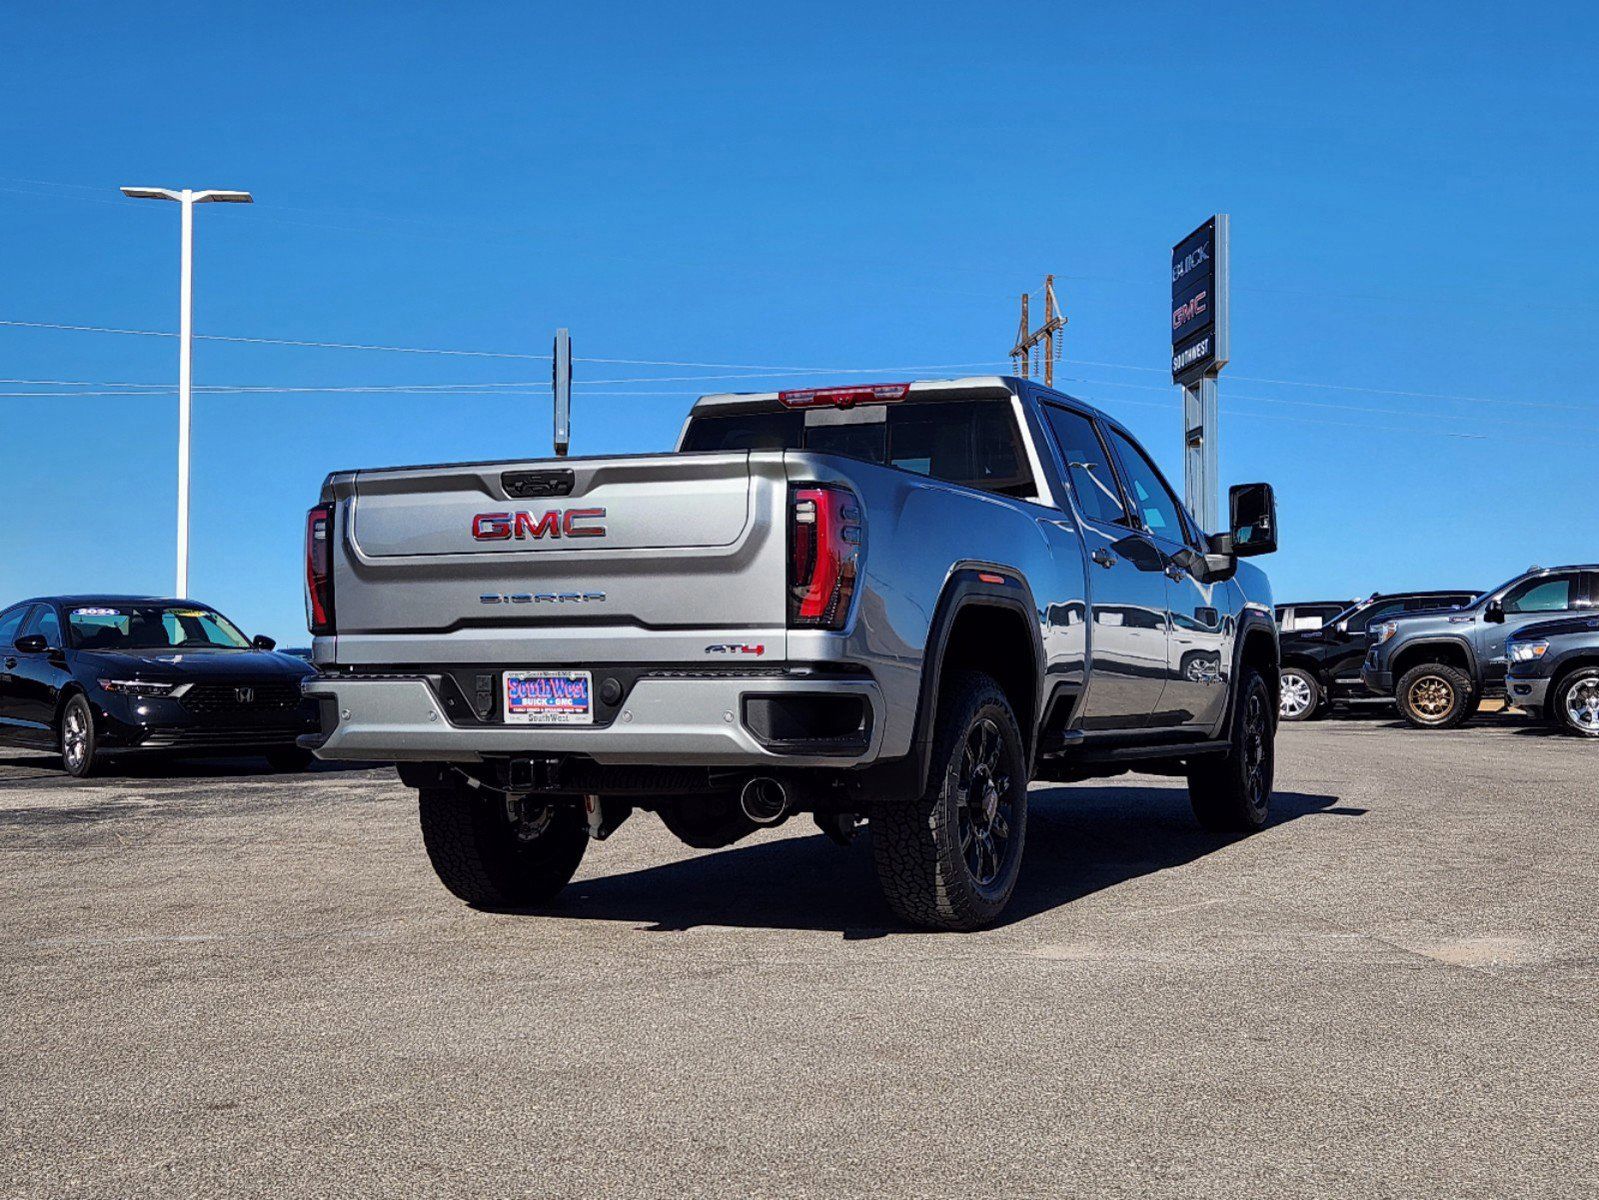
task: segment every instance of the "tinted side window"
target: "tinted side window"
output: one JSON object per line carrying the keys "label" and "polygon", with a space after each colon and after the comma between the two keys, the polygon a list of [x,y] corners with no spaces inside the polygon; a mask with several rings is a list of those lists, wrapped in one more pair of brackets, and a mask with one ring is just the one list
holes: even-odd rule
{"label": "tinted side window", "polygon": [[1040,406],[1054,436],[1079,506],[1086,518],[1099,522],[1110,523],[1125,522],[1127,514],[1108,454],[1092,422],[1082,414],[1050,404]]}
{"label": "tinted side window", "polygon": [[1152,533],[1174,543],[1183,543],[1187,540],[1185,528],[1179,513],[1180,506],[1149,459],[1140,448],[1118,430],[1111,428],[1106,431],[1118,452],[1133,507],[1147,529]]}
{"label": "tinted side window", "polygon": [[1556,575],[1526,581],[1513,587],[1505,596],[1502,602],[1505,613],[1528,613],[1562,611],[1573,607],[1576,596],[1577,575]]}
{"label": "tinted side window", "polygon": [[59,648],[63,645],[59,620],[53,608],[48,605],[38,605],[33,611],[18,636],[33,634],[42,635],[46,640],[47,645],[53,648]]}
{"label": "tinted side window", "polygon": [[1376,603],[1349,620],[1349,625],[1352,630],[1367,630],[1374,624],[1403,614],[1407,604],[1403,599]]}
{"label": "tinted side window", "polygon": [[0,646],[11,646],[18,634],[22,620],[29,610],[29,605],[19,605],[0,614]]}

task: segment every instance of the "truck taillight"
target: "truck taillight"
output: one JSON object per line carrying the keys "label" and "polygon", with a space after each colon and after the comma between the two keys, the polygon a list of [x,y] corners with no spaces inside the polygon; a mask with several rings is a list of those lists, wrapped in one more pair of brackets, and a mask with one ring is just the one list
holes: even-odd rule
{"label": "truck taillight", "polygon": [[333,520],[333,506],[320,505],[309,510],[306,521],[305,554],[305,573],[307,620],[311,635],[329,635],[335,632],[333,584],[331,564]]}
{"label": "truck taillight", "polygon": [[862,538],[861,507],[853,494],[839,487],[809,486],[796,489],[791,495],[790,530],[789,626],[842,629],[847,619],[856,584]]}

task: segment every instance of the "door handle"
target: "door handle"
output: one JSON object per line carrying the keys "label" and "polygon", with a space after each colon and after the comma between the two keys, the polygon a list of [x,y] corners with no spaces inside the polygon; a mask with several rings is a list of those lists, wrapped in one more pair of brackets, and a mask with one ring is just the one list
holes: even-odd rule
{"label": "door handle", "polygon": [[1164,569],[1166,576],[1174,581],[1180,582],[1186,578],[1186,573],[1180,565],[1173,561],[1168,563]]}
{"label": "door handle", "polygon": [[1113,566],[1117,561],[1117,556],[1105,548],[1100,548],[1093,551],[1091,555],[1092,560],[1100,566],[1108,568]]}

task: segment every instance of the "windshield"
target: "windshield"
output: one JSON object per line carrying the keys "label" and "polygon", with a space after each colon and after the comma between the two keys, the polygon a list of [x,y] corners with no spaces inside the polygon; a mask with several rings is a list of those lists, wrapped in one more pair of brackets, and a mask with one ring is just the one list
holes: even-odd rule
{"label": "windshield", "polygon": [[80,649],[120,651],[155,650],[249,650],[250,641],[227,619],[213,610],[194,606],[149,604],[119,604],[103,606],[85,606],[69,610],[68,621],[73,646]]}

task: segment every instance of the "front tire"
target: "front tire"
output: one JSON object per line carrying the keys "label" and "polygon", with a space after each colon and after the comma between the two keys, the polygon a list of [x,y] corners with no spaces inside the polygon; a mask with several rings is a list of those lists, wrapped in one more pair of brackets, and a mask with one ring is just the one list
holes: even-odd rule
{"label": "front tire", "polygon": [[1395,697],[1400,714],[1413,727],[1425,729],[1441,729],[1458,727],[1476,710],[1471,683],[1465,675],[1455,668],[1440,663],[1425,663],[1412,668],[1401,677],[1396,688]]}
{"label": "front tire", "polygon": [[1280,691],[1279,714],[1282,720],[1297,722],[1309,720],[1318,715],[1323,705],[1323,690],[1313,674],[1301,667],[1285,667],[1280,674]]}
{"label": "front tire", "polygon": [[527,801],[510,803],[502,794],[463,787],[440,786],[419,788],[419,816],[426,852],[440,880],[450,892],[471,906],[485,908],[516,908],[542,904],[554,898],[574,875],[588,845],[585,820],[575,805],[553,803],[539,809]]}
{"label": "front tire", "polygon": [[1267,821],[1274,780],[1275,732],[1270,693],[1263,676],[1253,667],[1244,667],[1239,676],[1240,685],[1229,750],[1224,754],[1198,757],[1188,769],[1189,799],[1196,818],[1203,827],[1214,832],[1251,833],[1263,828]]}
{"label": "front tire", "polygon": [[102,764],[98,749],[98,742],[92,707],[82,694],[72,696],[62,710],[58,731],[58,744],[65,771],[74,778],[86,778],[95,774]]}
{"label": "front tire", "polygon": [[991,677],[976,672],[959,675],[939,700],[930,776],[923,795],[912,801],[878,805],[870,814],[873,857],[882,893],[895,914],[906,922],[926,928],[965,931],[991,924],[1007,905],[1016,884],[1025,840],[1027,811],[1027,764],[1020,731],[1008,698]]}
{"label": "front tire", "polygon": [[1567,675],[1555,688],[1551,714],[1563,729],[1574,734],[1590,738],[1599,738],[1599,667],[1582,667]]}

